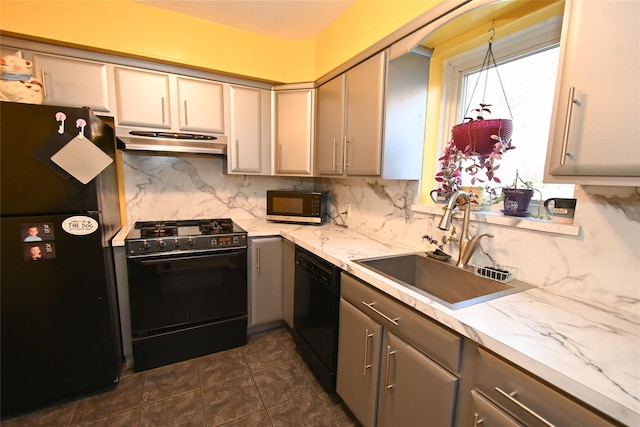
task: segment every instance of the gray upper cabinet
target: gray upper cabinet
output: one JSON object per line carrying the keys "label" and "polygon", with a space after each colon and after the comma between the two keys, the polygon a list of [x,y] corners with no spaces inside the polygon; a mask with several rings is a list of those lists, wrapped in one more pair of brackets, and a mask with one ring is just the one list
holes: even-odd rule
{"label": "gray upper cabinet", "polygon": [[79,59],[41,53],[33,53],[34,77],[43,83],[43,103],[49,105],[55,105],[73,107],[89,107],[96,112],[108,113],[112,111],[109,95],[107,64]]}
{"label": "gray upper cabinet", "polygon": [[189,132],[204,132],[221,134],[225,132],[224,86],[222,83],[177,76],[179,122],[179,130]]}
{"label": "gray upper cabinet", "polygon": [[276,175],[285,175],[308,176],[312,174],[313,135],[314,89],[301,89],[297,90],[275,90],[275,138],[274,142],[275,152],[275,169]]}
{"label": "gray upper cabinet", "polygon": [[319,87],[318,92],[316,150],[318,175],[379,176],[381,167],[382,123],[386,53],[382,52],[378,54]]}
{"label": "gray upper cabinet", "polygon": [[316,145],[316,160],[317,176],[377,176],[387,179],[419,179],[421,175],[429,65],[429,56],[412,51],[394,58],[390,57],[389,51],[381,52],[319,87],[318,94]]}
{"label": "gray upper cabinet", "polygon": [[640,2],[631,1],[600,2],[596,1],[566,1],[561,41],[561,64],[559,70],[545,175],[546,181],[572,183],[587,185],[640,185],[640,144],[638,138],[640,123],[637,116],[640,109],[640,54],[640,27],[637,20],[640,15]]}
{"label": "gray upper cabinet", "polygon": [[270,118],[271,110],[271,98],[270,91],[262,89],[231,85],[229,90],[230,94],[230,136],[228,146],[227,167],[228,173],[267,175],[271,174],[271,122]]}
{"label": "gray upper cabinet", "polygon": [[117,124],[128,126],[139,126],[162,129],[172,129],[171,115],[170,83],[168,74],[130,68],[114,67],[117,108]]}

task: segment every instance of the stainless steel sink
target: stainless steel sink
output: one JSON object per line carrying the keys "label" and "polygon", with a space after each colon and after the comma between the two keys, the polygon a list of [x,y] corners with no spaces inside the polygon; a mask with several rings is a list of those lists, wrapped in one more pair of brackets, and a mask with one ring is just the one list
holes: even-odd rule
{"label": "stainless steel sink", "polygon": [[421,253],[408,254],[353,260],[363,266],[402,285],[421,293],[449,308],[454,310],[522,291],[535,286],[518,280],[512,280],[506,283],[476,275],[471,268],[461,269],[450,263],[432,259]]}

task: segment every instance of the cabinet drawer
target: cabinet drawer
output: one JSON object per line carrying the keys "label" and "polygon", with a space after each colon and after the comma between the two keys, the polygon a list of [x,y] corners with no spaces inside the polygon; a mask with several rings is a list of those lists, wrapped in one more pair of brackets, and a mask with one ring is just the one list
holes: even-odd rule
{"label": "cabinet drawer", "polygon": [[439,326],[427,318],[360,281],[346,274],[342,274],[341,289],[342,297],[383,325],[397,335],[409,342],[416,348],[436,361],[446,368],[455,373],[459,372],[461,346],[462,338]]}
{"label": "cabinet drawer", "polygon": [[523,371],[482,349],[478,348],[475,357],[475,374],[473,386],[493,401],[527,425],[536,426],[552,425],[559,426],[573,425],[578,426],[606,426],[619,425],[606,420],[570,398],[549,387]]}
{"label": "cabinet drawer", "polygon": [[475,390],[471,390],[472,406],[472,414],[473,418],[471,424],[463,422],[462,425],[470,425],[473,427],[519,427],[523,426],[499,408],[494,405]]}

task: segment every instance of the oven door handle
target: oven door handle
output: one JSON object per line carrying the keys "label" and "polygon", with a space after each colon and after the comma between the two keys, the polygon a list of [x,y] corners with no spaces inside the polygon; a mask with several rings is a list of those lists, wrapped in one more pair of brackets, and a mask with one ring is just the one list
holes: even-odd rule
{"label": "oven door handle", "polygon": [[208,258],[225,257],[243,254],[241,249],[236,251],[222,251],[213,253],[209,253],[205,255],[181,256],[171,257],[167,257],[148,259],[149,258],[140,259],[130,258],[129,261],[137,263],[143,265],[149,265],[162,264],[185,261],[186,260],[195,260]]}

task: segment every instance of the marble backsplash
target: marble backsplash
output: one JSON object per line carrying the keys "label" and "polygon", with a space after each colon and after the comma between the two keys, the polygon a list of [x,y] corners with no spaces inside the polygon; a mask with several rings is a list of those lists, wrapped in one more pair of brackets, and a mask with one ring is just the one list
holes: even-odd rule
{"label": "marble backsplash", "polygon": [[[395,181],[372,179],[319,179],[288,177],[266,177],[223,174],[225,159],[193,156],[168,156],[125,153],[123,157],[127,221],[229,217],[239,219],[265,218],[265,191],[271,189],[328,190],[331,195],[331,214],[334,222],[352,229],[414,246],[419,250],[433,250],[432,246],[420,239],[425,233],[440,238],[444,232],[437,229],[439,216],[411,211],[411,207],[417,200],[419,189],[418,181]],[[517,268],[519,279],[562,293],[640,314],[640,189],[632,187],[577,187],[576,191],[577,205],[575,223],[582,227],[578,237],[472,222],[471,233],[490,232],[496,236],[492,239],[482,239],[482,250],[476,253],[472,262],[490,260]],[[347,204],[351,205],[349,218],[339,214]],[[448,253],[457,254],[457,247],[445,247]]]}

